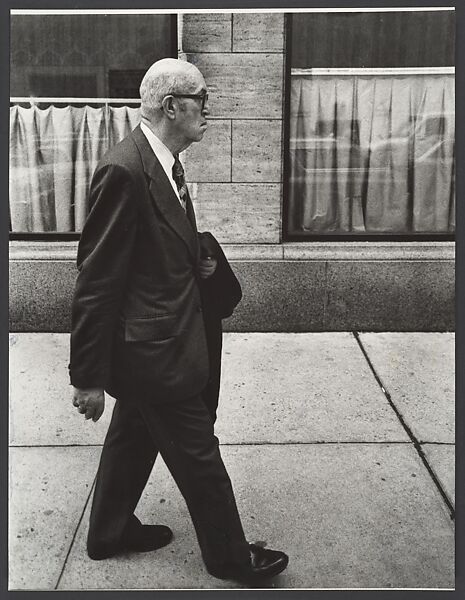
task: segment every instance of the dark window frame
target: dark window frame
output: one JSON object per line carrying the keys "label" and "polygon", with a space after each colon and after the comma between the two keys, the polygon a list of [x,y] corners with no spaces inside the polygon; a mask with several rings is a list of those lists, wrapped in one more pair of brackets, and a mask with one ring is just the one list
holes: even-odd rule
{"label": "dark window frame", "polygon": [[289,232],[290,157],[290,124],[291,118],[290,111],[291,75],[292,21],[293,13],[287,13],[285,17],[285,47],[284,88],[283,149],[283,204],[281,236],[283,242],[310,242],[333,241],[341,242],[350,241],[421,242],[427,241],[432,242],[446,242],[455,241],[456,233],[410,233],[406,234],[384,233],[357,233],[353,234],[343,233],[315,233],[307,232],[299,234]]}
{"label": "dark window frame", "polygon": [[[37,241],[48,242],[58,242],[79,241],[81,234],[80,232],[12,232],[10,229],[9,234],[9,241],[28,241],[33,242]],[[169,35],[171,36],[170,45],[170,58],[178,58],[177,33],[178,35],[177,18],[177,13],[172,13],[170,21],[170,30]],[[62,104],[58,100],[52,104]],[[84,103],[76,102],[72,104],[80,105]]]}

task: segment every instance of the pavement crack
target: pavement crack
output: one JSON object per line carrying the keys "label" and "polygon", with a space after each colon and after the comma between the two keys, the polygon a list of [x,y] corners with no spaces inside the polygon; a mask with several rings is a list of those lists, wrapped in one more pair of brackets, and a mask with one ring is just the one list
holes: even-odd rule
{"label": "pavement crack", "polygon": [[245,446],[249,447],[260,446],[302,446],[325,445],[403,445],[408,445],[412,442],[403,440],[344,440],[314,440],[312,441],[291,441],[275,442],[267,441],[233,442],[228,442],[220,443],[220,447],[238,447]]}
{"label": "pavement crack", "polygon": [[379,386],[388,402],[411,441],[420,458],[428,472],[431,478],[443,499],[449,511],[451,520],[455,519],[455,510],[444,489],[430,465],[422,448],[420,442],[406,422],[403,416],[395,404],[390,394],[383,383],[374,366],[361,340],[358,332],[354,331],[353,334]]}
{"label": "pavement crack", "polygon": [[103,443],[99,444],[61,444],[51,443],[49,444],[10,444],[9,447],[12,448],[90,448],[95,447],[97,448],[102,447]]}
{"label": "pavement crack", "polygon": [[56,584],[54,590],[57,591],[66,567],[72,548],[74,544],[86,510],[94,488],[96,480],[97,475],[95,475],[93,482],[86,500],[85,502],[79,519],[70,543],[61,571]]}

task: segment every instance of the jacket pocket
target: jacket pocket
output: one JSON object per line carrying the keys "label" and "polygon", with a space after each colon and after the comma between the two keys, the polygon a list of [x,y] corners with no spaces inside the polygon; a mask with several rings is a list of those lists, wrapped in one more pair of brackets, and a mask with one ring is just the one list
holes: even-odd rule
{"label": "jacket pocket", "polygon": [[168,339],[176,336],[177,323],[177,319],[176,315],[159,315],[161,316],[128,319],[125,321],[124,332],[124,338],[126,342],[158,341]]}

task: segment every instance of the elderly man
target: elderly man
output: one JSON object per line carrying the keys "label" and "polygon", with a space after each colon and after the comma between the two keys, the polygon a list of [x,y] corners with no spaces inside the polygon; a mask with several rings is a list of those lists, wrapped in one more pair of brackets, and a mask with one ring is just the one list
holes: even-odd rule
{"label": "elderly man", "polygon": [[78,248],[78,275],[72,309],[70,378],[74,389],[73,403],[86,418],[97,422],[104,410],[104,389],[117,399],[101,456],[90,519],[87,547],[90,558],[98,560],[124,552],[157,550],[170,542],[173,532],[164,525],[142,525],[134,513],[159,451],[187,503],[207,570],[216,577],[241,579],[274,576],[287,567],[287,555],[246,542],[229,477],[221,458],[211,416],[201,395],[209,379],[209,362],[200,290],[202,283],[217,276],[217,261],[210,257],[201,258],[195,218],[178,154],[203,138],[207,125],[208,97],[204,78],[195,66],[180,60],[164,59],[151,65],[140,86],[142,123],[102,158],[93,176],[90,193],[90,211]]}

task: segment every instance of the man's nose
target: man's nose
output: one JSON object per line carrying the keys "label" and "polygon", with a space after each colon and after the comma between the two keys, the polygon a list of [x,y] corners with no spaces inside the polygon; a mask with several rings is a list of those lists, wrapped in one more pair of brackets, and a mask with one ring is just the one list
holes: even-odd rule
{"label": "man's nose", "polygon": [[208,101],[206,101],[204,106],[202,110],[202,114],[205,116],[209,115],[210,113],[210,111]]}

